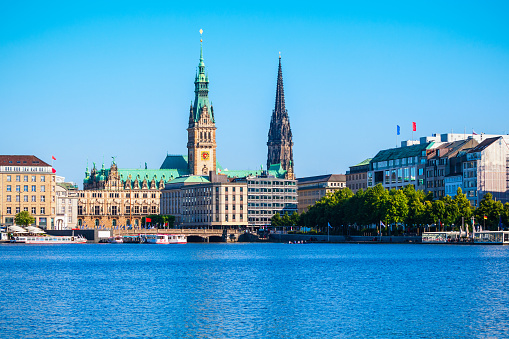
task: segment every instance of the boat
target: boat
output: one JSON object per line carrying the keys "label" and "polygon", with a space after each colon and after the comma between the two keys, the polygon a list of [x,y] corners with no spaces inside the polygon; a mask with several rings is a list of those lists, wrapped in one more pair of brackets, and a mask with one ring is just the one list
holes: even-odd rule
{"label": "boat", "polygon": [[185,235],[169,234],[143,234],[139,237],[144,240],[142,241],[149,244],[186,244],[187,242],[187,238]]}
{"label": "boat", "polygon": [[112,236],[114,237],[109,237],[108,240],[109,243],[118,244],[124,243],[123,242],[123,237],[121,236]]}
{"label": "boat", "polygon": [[29,236],[22,235],[18,236],[11,237],[11,243],[37,244],[83,244],[87,242],[86,238],[80,235],[76,236],[62,236],[40,235],[35,235]]}

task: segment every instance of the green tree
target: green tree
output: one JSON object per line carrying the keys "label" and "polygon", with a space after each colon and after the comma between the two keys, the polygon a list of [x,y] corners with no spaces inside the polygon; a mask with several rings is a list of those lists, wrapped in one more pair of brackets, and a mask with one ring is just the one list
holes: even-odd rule
{"label": "green tree", "polygon": [[299,224],[299,219],[300,219],[299,215],[295,210],[295,213],[294,211],[290,217],[291,221],[291,226],[298,226]]}
{"label": "green tree", "polygon": [[[504,207],[500,201],[494,201],[492,194],[488,192],[484,195],[479,204],[479,207],[476,209],[475,214],[478,223],[491,229],[497,229],[499,220],[504,211]],[[483,219],[486,215],[486,220]]]}
{"label": "green tree", "polygon": [[466,223],[465,224],[469,222],[473,214],[473,209],[470,202],[462,191],[460,187],[459,189],[458,187],[456,195],[453,200],[458,207],[458,216],[455,222],[456,224],[461,225],[462,222]]}
{"label": "green tree", "polygon": [[276,227],[282,226],[282,221],[281,217],[279,213],[277,213],[273,215],[271,219],[271,226]]}
{"label": "green tree", "polygon": [[365,195],[365,203],[364,207],[366,208],[368,215],[368,219],[367,219],[370,224],[379,224],[380,221],[386,221],[388,205],[390,197],[388,192],[381,184],[377,184],[374,188],[368,188]]}
{"label": "green tree", "polygon": [[431,215],[433,219],[433,221],[437,226],[438,230],[439,229],[441,228],[441,224],[443,224],[444,220],[446,217],[446,208],[445,203],[441,200],[436,200],[432,202],[432,204]]}
{"label": "green tree", "polygon": [[292,222],[290,217],[286,211],[281,219],[281,226],[291,226],[292,224]]}
{"label": "green tree", "polygon": [[35,220],[28,211],[20,211],[15,217],[15,223],[18,225],[22,225],[26,227],[26,226],[31,225],[35,222]]}
{"label": "green tree", "polygon": [[390,192],[390,198],[387,204],[387,221],[392,224],[396,224],[396,228],[398,223],[402,223],[408,215],[409,208],[408,207],[408,198],[402,190],[398,190],[392,189]]}
{"label": "green tree", "polygon": [[448,195],[447,195],[441,199],[444,202],[445,206],[445,213],[444,218],[443,220],[445,225],[451,225],[455,223],[455,222],[458,218],[460,214],[459,212],[459,208],[456,202]]}

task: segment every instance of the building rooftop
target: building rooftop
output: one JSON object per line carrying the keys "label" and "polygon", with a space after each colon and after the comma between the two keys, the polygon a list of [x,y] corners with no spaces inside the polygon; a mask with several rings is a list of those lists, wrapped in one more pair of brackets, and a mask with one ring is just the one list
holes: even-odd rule
{"label": "building rooftop", "polygon": [[393,148],[379,151],[376,156],[372,159],[371,163],[382,161],[399,159],[417,156],[421,156],[423,151],[431,148],[434,146],[434,142],[423,144],[419,144],[403,147]]}
{"label": "building rooftop", "polygon": [[468,151],[468,153],[474,153],[481,152],[495,142],[501,138],[503,137],[492,137],[494,138],[489,138],[483,141],[479,144]]}
{"label": "building rooftop", "polygon": [[52,166],[33,155],[0,155],[0,166],[46,166],[50,167]]}
{"label": "building rooftop", "polygon": [[321,182],[345,182],[346,180],[346,175],[342,174],[326,174],[328,175],[323,175],[317,176],[298,178],[297,180],[299,185],[300,184],[308,183]]}

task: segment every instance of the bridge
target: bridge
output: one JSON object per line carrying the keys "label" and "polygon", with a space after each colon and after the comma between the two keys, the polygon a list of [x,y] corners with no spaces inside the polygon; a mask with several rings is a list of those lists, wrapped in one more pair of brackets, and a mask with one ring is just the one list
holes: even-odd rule
{"label": "bridge", "polygon": [[118,235],[123,236],[145,234],[155,234],[159,233],[164,234],[170,234],[185,235],[189,242],[236,242],[243,232],[237,229],[135,229],[133,230],[109,230],[116,236]]}

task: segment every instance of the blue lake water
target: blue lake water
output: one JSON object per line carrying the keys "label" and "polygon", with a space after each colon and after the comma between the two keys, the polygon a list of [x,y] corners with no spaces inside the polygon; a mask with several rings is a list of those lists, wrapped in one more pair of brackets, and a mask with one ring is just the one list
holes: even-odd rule
{"label": "blue lake water", "polygon": [[190,244],[183,245],[100,244],[39,246],[6,244],[0,246],[0,338],[247,338],[392,338],[397,337],[420,338],[462,338],[509,337],[509,247],[489,246],[342,244]]}

